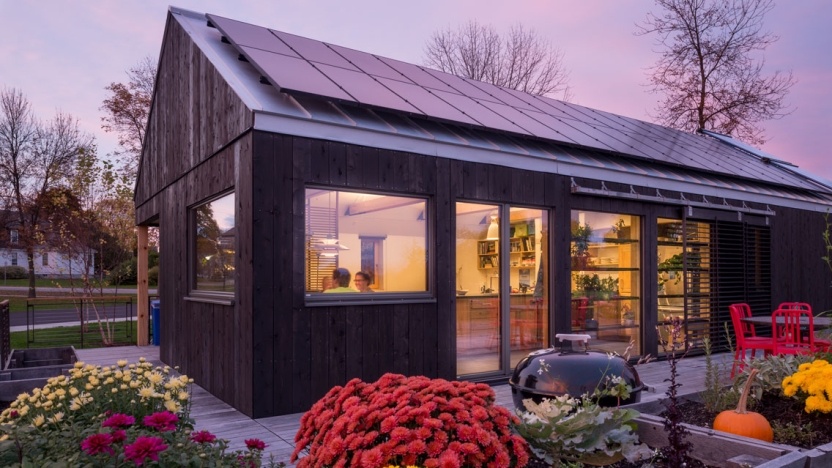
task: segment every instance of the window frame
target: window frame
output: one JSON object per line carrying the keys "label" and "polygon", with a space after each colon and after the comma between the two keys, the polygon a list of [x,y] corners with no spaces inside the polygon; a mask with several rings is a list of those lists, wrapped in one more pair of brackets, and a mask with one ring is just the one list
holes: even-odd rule
{"label": "window frame", "polygon": [[9,240],[10,244],[15,244],[15,245],[19,243],[19,231],[16,229],[10,229],[9,232]]}
{"label": "window frame", "polygon": [[197,283],[196,272],[196,208],[211,203],[231,194],[235,194],[234,210],[235,228],[240,228],[237,224],[238,218],[236,187],[232,187],[226,190],[187,206],[188,236],[187,244],[188,254],[188,292],[184,299],[185,301],[208,303],[232,306],[234,305],[237,292],[237,267],[236,263],[239,244],[237,235],[234,239],[235,277],[235,288],[233,292],[200,290],[196,288]]}
{"label": "window frame", "polygon": [[[425,213],[426,271],[426,290],[414,292],[381,292],[377,291],[371,294],[307,292],[305,284],[308,273],[305,260],[303,272],[303,291],[305,307],[323,307],[335,305],[374,305],[397,304],[436,303],[435,272],[435,215],[435,198],[428,194],[418,194],[397,192],[392,190],[353,189],[344,187],[309,184],[305,184],[303,194],[305,199],[307,190],[321,190],[362,194],[381,195],[415,199],[425,201]],[[306,204],[304,200],[303,221],[303,235],[294,247],[305,255],[306,245],[306,223],[307,219]],[[362,237],[386,238],[386,235],[367,236]]]}

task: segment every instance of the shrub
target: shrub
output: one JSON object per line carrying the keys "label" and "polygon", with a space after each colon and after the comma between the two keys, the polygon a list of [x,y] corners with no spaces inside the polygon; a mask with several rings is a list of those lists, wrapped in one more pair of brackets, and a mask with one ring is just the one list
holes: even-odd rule
{"label": "shrub", "polygon": [[158,265],[153,267],[148,270],[148,284],[151,285],[158,285],[159,271],[159,267]]}
{"label": "shrub", "polygon": [[0,275],[2,275],[7,279],[24,279],[28,278],[28,274],[26,269],[20,266],[4,266],[0,268]]}
{"label": "shrub", "polygon": [[752,389],[756,400],[760,400],[765,392],[780,394],[782,390],[782,384],[785,378],[794,374],[802,364],[811,362],[815,358],[811,355],[796,354],[798,355],[770,355],[760,359],[753,359],[745,366],[742,374],[738,375],[734,382],[734,387],[739,388],[744,385],[752,369],[760,369]]}
{"label": "shrub", "polygon": [[342,387],[334,387],[303,416],[295,439],[296,447],[292,457],[293,463],[307,446],[310,454],[299,461],[298,468],[317,466],[380,468],[388,465],[417,466],[429,468],[442,466],[499,467],[523,467],[528,461],[527,444],[519,435],[512,435],[510,423],[518,420],[504,408],[495,405],[495,396],[489,385],[466,382],[451,382],[440,379],[386,374],[373,384],[354,379]]}
{"label": "shrub", "polygon": [[47,385],[22,394],[0,415],[0,466],[78,466],[91,467],[140,465],[145,466],[179,466],[232,465],[259,466],[263,447],[262,442],[250,445],[247,452],[226,453],[227,443],[204,431],[192,432],[193,422],[190,418],[190,386],[192,382],[187,376],[171,376],[169,367],[155,368],[142,358],[138,363],[127,365],[127,361],[119,361],[118,366],[104,367],[76,363],[68,377],[63,375],[49,379]]}

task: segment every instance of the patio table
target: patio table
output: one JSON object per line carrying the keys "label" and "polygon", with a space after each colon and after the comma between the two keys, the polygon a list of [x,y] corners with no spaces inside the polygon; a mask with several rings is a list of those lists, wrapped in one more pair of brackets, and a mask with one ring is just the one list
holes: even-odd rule
{"label": "patio table", "polygon": [[[772,318],[769,316],[755,316],[753,317],[745,317],[741,319],[744,322],[762,326],[768,326],[772,325]],[[813,317],[813,326],[816,328],[832,328],[832,318],[828,317]],[[805,325],[808,326],[808,319],[804,318],[801,318],[801,325]],[[783,323],[783,319],[779,319],[777,323]]]}

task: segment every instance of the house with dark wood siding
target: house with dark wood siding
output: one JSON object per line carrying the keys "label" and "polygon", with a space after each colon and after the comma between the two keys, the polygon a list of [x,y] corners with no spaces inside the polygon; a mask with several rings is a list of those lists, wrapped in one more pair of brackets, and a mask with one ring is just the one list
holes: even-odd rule
{"label": "house with dark wood siding", "polygon": [[169,9],[135,196],[137,226],[160,227],[161,358],[179,367],[204,388],[253,418],[305,411],[330,388],[356,378],[373,381],[386,372],[504,383],[520,358],[555,341],[555,333],[589,333],[591,348],[620,352],[633,341],[634,356],[658,353],[656,326],[675,315],[684,318],[687,346],[699,346],[706,337],[724,347],[729,304],[750,303],[754,314],[767,315],[782,301],[809,302],[817,312],[832,309],[831,274],[822,261],[824,214],[832,205],[832,184],[729,137],[707,131],[691,134],[622,116],[453,76],[426,68],[213,15]]}

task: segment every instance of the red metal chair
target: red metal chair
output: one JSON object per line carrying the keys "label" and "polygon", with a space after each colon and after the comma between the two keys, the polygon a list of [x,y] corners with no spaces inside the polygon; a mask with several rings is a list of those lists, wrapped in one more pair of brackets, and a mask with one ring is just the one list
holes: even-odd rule
{"label": "red metal chair", "polygon": [[[809,316],[813,316],[812,308],[808,303],[794,302],[785,302],[780,304],[779,309],[789,309],[807,311]],[[814,346],[823,351],[828,351],[832,345],[832,341],[821,339],[814,339]],[[804,334],[803,338],[805,343],[808,341],[808,335]],[[812,336],[814,336],[814,331],[812,328]]]}
{"label": "red metal chair", "polygon": [[[812,315],[806,311],[801,309],[777,309],[772,315],[772,328],[774,336],[774,354],[809,354],[814,353],[815,347],[813,333],[813,326]],[[807,317],[809,327],[808,332],[802,331],[801,316]]]}
{"label": "red metal chair", "polygon": [[751,317],[751,310],[749,305],[742,303],[729,306],[729,310],[735,331],[736,341],[736,349],[732,371],[732,378],[738,365],[741,371],[744,366],[745,352],[751,350],[751,358],[755,357],[756,350],[762,350],[765,355],[771,354],[774,348],[774,342],[773,338],[756,336],[754,325],[741,320],[745,317]]}
{"label": "red metal chair", "polygon": [[585,324],[587,316],[588,298],[586,297],[572,299],[571,313],[572,319],[572,326],[573,330],[585,330]]}

